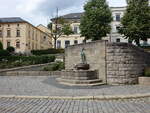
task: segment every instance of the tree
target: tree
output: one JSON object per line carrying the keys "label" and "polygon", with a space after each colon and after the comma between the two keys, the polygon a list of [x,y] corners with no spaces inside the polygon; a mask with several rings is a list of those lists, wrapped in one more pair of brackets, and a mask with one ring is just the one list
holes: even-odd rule
{"label": "tree", "polygon": [[49,23],[48,26],[49,29],[51,29],[51,35],[54,40],[54,48],[56,49],[57,48],[56,45],[57,40],[61,37],[62,34],[67,35],[69,35],[73,33],[73,32],[70,26],[70,23],[63,18],[62,17],[58,17],[58,8],[57,10],[57,14],[56,18],[53,19],[53,23]]}
{"label": "tree", "polygon": [[84,7],[85,12],[81,19],[80,30],[81,28],[81,35],[86,37],[85,38],[85,39],[100,40],[101,40],[103,36],[104,38],[109,32],[110,34],[111,29],[111,25],[110,24],[112,20],[112,15],[109,7],[106,2],[106,0],[90,0]]}
{"label": "tree", "polygon": [[3,50],[3,45],[1,41],[0,44],[0,50]]}
{"label": "tree", "polygon": [[118,27],[118,32],[123,35],[124,35],[125,38],[129,40],[130,44],[131,43],[134,41],[139,47],[140,45],[140,40],[147,41],[148,38],[150,38],[150,9],[149,5],[148,0],[128,0],[128,4],[126,12],[124,16],[121,20],[121,24],[119,28]]}

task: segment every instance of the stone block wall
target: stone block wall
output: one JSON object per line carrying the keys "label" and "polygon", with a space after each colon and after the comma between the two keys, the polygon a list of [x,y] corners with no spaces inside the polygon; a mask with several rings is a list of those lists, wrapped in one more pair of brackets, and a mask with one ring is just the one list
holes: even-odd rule
{"label": "stone block wall", "polygon": [[107,43],[106,48],[106,58],[107,72],[106,77],[107,75],[107,83],[110,84],[134,84],[138,83],[138,76],[142,75],[143,73],[144,68],[149,65],[150,65],[150,54],[145,52],[141,49],[137,47],[130,44],[124,43]]}
{"label": "stone block wall", "polygon": [[105,53],[106,47],[106,42],[104,41],[95,41],[97,42],[92,42],[85,44],[79,44],[74,46],[70,46],[65,49],[65,68],[68,69],[74,69],[74,66],[79,63],[81,63],[81,57],[80,53],[83,47],[86,50],[84,51],[86,56],[87,63],[90,64],[90,69],[93,70],[98,70],[98,78],[102,79],[105,83],[106,81],[106,62],[105,64],[106,56],[106,51]]}
{"label": "stone block wall", "polygon": [[85,48],[85,52],[87,59],[87,63],[90,64],[90,68],[93,70],[98,70],[98,77],[103,80],[104,83],[111,84],[133,84],[138,82],[138,76],[142,75],[143,71],[146,66],[150,65],[150,53],[147,53],[143,50],[133,45],[125,43],[110,43],[103,41],[94,41],[96,42],[92,42],[85,44],[81,44],[74,46],[69,46],[65,51],[65,65],[66,69],[73,69],[75,65],[81,62],[81,59],[80,52],[82,48]]}

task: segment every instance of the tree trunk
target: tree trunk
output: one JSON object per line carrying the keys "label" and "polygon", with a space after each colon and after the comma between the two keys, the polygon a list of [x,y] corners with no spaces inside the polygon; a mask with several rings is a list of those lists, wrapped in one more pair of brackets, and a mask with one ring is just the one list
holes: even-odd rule
{"label": "tree trunk", "polygon": [[57,49],[56,43],[57,39],[55,37],[54,42],[54,48]]}

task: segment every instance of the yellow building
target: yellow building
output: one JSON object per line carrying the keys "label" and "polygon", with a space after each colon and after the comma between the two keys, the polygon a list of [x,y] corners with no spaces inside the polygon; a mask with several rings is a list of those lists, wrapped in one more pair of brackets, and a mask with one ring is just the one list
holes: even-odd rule
{"label": "yellow building", "polygon": [[0,41],[2,42],[4,49],[5,49],[10,46],[12,46],[14,47],[16,52],[27,53],[28,53],[32,50],[39,50],[51,48],[52,46],[51,42],[52,40],[49,34],[34,26],[28,22],[18,17],[14,17],[16,18],[0,18]]}

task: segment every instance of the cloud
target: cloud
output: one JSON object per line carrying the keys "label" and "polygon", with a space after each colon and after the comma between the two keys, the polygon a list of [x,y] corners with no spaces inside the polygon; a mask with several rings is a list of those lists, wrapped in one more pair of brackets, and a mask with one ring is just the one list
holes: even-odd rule
{"label": "cloud", "polygon": [[[62,15],[75,12],[82,12],[83,10],[83,5],[89,0],[2,0],[1,3],[0,11],[1,17],[8,17],[19,16],[35,25],[40,24],[45,24],[45,25],[49,22],[50,18],[54,17],[56,12],[56,7],[60,8],[59,9],[59,15]],[[110,6],[121,6],[125,5],[125,0],[106,0],[109,2]]]}
{"label": "cloud", "polygon": [[55,13],[57,8],[58,8],[61,13],[62,11],[62,13],[71,10],[69,11],[73,11],[72,9],[75,9],[74,12],[76,11],[77,13],[79,9],[83,9],[81,8],[85,2],[85,0],[45,0],[42,2],[37,7],[37,11],[43,13],[44,15],[48,15],[51,16]]}

